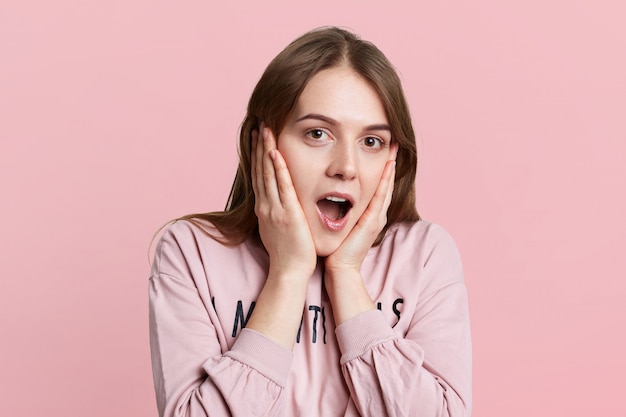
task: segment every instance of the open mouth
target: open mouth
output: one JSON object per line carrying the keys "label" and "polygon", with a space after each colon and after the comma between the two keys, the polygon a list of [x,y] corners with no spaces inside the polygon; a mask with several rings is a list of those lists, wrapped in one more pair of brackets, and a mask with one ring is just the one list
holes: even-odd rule
{"label": "open mouth", "polygon": [[317,204],[319,211],[327,218],[336,221],[342,219],[348,212],[352,207],[352,203],[348,200],[344,198],[333,196],[329,196],[318,201]]}

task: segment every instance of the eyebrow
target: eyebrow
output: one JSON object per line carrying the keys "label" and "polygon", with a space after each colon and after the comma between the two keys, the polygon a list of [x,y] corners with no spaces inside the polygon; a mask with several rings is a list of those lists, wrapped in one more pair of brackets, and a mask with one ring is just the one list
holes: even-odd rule
{"label": "eyebrow", "polygon": [[[340,124],[335,120],[327,116],[319,114],[308,114],[303,116],[296,120],[296,123],[305,120],[319,120],[334,126]],[[373,131],[382,130],[391,132],[391,127],[387,124],[375,124],[366,126],[364,130],[369,131]]]}

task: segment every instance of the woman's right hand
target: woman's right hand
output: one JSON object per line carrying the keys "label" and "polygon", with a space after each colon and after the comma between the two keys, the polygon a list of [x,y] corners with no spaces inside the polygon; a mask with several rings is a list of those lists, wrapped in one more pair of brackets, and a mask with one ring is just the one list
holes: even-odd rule
{"label": "woman's right hand", "polygon": [[252,131],[252,183],[255,196],[255,213],[258,219],[260,237],[270,257],[270,276],[289,276],[309,278],[313,274],[317,258],[313,240],[308,223],[296,194],[285,160],[277,149],[275,136],[270,129],[261,124],[260,131]]}

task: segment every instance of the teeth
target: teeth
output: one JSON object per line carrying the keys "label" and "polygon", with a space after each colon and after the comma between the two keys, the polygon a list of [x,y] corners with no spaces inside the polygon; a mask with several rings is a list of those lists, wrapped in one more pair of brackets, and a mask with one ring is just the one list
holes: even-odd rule
{"label": "teeth", "polygon": [[327,200],[338,203],[344,203],[348,200],[345,199],[333,196],[330,196],[325,198]]}

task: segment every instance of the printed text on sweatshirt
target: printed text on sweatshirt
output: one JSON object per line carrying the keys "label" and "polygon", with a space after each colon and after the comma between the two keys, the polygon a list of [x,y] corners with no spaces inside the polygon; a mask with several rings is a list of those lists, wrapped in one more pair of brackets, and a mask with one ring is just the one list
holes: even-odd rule
{"label": "printed text on sweatshirt", "polygon": [[227,247],[208,237],[197,227],[185,221],[178,221],[167,228],[157,247],[149,287],[150,311],[150,339],[157,404],[161,416],[324,416],[447,416],[454,417],[469,416],[471,409],[471,346],[467,299],[460,258],[454,241],[441,227],[424,221],[391,226],[381,244],[368,252],[361,269],[367,289],[377,309],[363,313],[337,326],[323,284],[323,268],[320,264],[310,280],[296,344],[293,353],[245,326],[252,313],[269,268],[269,259],[263,248],[252,240],[233,247]]}

